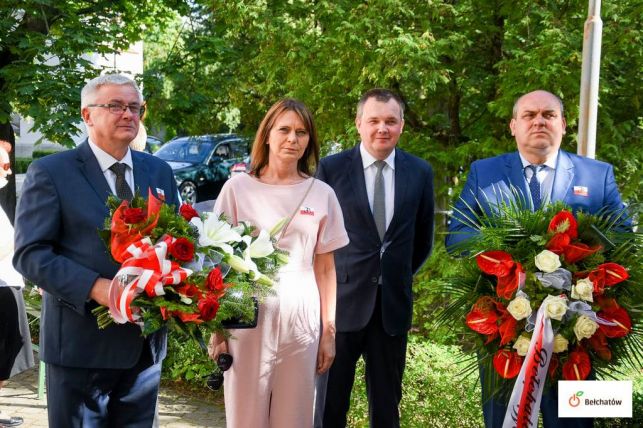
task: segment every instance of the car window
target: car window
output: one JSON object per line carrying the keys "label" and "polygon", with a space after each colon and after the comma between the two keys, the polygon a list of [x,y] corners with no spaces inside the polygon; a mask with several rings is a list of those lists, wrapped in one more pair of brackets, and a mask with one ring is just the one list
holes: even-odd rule
{"label": "car window", "polygon": [[214,154],[216,156],[218,156],[224,159],[229,159],[230,157],[231,149],[230,151],[230,147],[227,143],[223,143],[216,147]]}
{"label": "car window", "polygon": [[248,153],[248,145],[247,141],[243,140],[240,140],[236,141],[232,144],[233,158],[238,159],[246,157]]}
{"label": "car window", "polygon": [[212,150],[213,144],[209,142],[192,139],[177,139],[169,142],[162,146],[155,154],[158,157],[164,160],[169,161],[181,162],[200,163],[204,161]]}

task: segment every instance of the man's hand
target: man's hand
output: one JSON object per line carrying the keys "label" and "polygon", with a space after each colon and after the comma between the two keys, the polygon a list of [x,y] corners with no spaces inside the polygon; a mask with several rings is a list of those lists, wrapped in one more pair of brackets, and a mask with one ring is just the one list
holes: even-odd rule
{"label": "man's hand", "polygon": [[335,343],[335,328],[333,326],[324,329],[321,336],[317,358],[317,374],[321,375],[322,374],[329,370],[334,360],[336,352]]}
{"label": "man's hand", "polygon": [[111,281],[107,279],[99,277],[94,283],[91,290],[89,295],[90,299],[94,300],[99,304],[105,306],[109,306],[109,289]]}

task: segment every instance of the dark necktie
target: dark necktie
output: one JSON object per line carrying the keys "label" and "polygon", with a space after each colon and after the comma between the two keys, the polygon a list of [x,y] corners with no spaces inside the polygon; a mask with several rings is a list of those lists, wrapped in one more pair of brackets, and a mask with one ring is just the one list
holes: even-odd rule
{"label": "dark necktie", "polygon": [[374,163],[377,168],[374,185],[373,206],[373,215],[380,239],[382,242],[386,229],[386,216],[385,195],[385,191],[383,173],[383,169],[386,164],[383,160],[379,160]]}
{"label": "dark necktie", "polygon": [[108,168],[116,175],[115,188],[117,197],[122,200],[126,200],[131,201],[133,195],[131,190],[125,178],[125,171],[128,165],[121,163],[117,162]]}
{"label": "dark necktie", "polygon": [[532,174],[531,178],[529,182],[529,187],[533,204],[534,211],[538,210],[541,206],[542,201],[541,198],[541,187],[537,177],[537,172],[543,167],[538,165],[530,165],[526,167],[532,170]]}

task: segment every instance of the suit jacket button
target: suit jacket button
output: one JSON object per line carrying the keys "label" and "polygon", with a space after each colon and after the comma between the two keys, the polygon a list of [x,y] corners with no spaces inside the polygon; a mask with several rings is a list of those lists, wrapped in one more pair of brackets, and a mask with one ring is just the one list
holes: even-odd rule
{"label": "suit jacket button", "polygon": [[378,283],[378,277],[372,277],[371,280],[371,282],[375,284]]}

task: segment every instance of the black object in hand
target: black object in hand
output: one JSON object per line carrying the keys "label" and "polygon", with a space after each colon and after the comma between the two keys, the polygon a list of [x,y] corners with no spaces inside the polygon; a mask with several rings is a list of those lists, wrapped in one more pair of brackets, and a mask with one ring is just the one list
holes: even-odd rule
{"label": "black object in hand", "polygon": [[208,388],[214,391],[220,389],[221,385],[222,385],[224,380],[223,373],[221,372],[213,372],[208,378],[206,383]]}
{"label": "black object in hand", "polygon": [[217,358],[216,362],[218,367],[221,372],[227,371],[231,366],[233,362],[233,356],[227,353],[220,353]]}
{"label": "black object in hand", "polygon": [[208,388],[212,390],[219,390],[224,380],[223,372],[229,370],[233,362],[233,356],[227,353],[220,353],[217,358],[216,363],[219,370],[210,374],[206,382]]}

